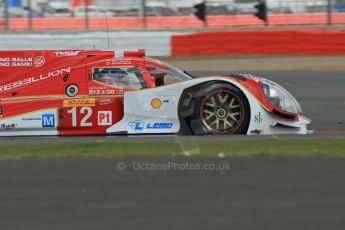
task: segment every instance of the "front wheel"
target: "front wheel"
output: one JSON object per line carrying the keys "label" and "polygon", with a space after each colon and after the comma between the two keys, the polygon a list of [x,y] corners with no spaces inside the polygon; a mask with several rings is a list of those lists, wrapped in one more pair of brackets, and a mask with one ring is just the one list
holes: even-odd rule
{"label": "front wheel", "polygon": [[250,120],[250,106],[244,94],[236,87],[232,85],[218,83],[206,87],[198,92],[198,96],[194,98],[195,106],[195,110],[190,119],[190,127],[194,135],[202,135],[213,134],[217,135],[238,134],[246,134],[247,132]]}

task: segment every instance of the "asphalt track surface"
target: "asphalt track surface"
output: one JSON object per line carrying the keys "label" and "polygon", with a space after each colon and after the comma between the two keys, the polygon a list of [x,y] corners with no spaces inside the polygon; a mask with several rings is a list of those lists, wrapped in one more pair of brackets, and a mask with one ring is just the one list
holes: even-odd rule
{"label": "asphalt track surface", "polygon": [[[40,160],[0,161],[0,229],[11,230],[52,230],[69,229],[73,230],[142,229],[206,229],[222,229],[305,230],[344,229],[345,197],[344,192],[345,158],[243,158],[213,159],[209,158],[121,159]],[[221,170],[181,170],[185,165],[210,164],[229,165]],[[174,165],[167,171],[137,170],[137,164],[170,164]],[[120,162],[127,167],[123,170],[116,169]]]}
{"label": "asphalt track surface", "polygon": [[[223,229],[302,230],[345,229],[345,185],[344,181],[345,169],[345,158],[339,158],[208,158],[193,158],[172,157],[170,158],[121,158],[99,159],[70,159],[12,160],[0,161],[0,229],[12,230],[24,230],[69,229],[73,230],[104,229]],[[345,95],[343,89],[345,82],[345,73],[271,73],[256,73],[271,79],[289,89],[299,100],[307,116],[314,120],[312,130],[344,130]],[[65,142],[96,140],[104,137],[49,138],[0,138],[0,143]],[[181,170],[187,167],[205,166],[210,164],[230,166],[221,170]],[[132,140],[159,139],[155,136],[138,138],[128,137],[107,137],[103,139],[112,141],[128,139]],[[148,170],[148,165],[171,165],[169,170]],[[302,136],[301,138],[344,138],[341,136]],[[240,140],[248,138],[263,138],[261,137],[230,137]],[[217,140],[229,137],[216,137]],[[138,164],[144,168],[139,171]],[[176,139],[172,136],[164,138]],[[207,138],[199,137],[201,141]]]}

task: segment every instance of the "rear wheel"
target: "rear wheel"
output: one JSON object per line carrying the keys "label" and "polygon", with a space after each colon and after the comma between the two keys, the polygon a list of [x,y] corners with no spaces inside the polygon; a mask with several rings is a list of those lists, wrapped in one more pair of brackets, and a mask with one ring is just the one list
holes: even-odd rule
{"label": "rear wheel", "polygon": [[235,134],[246,134],[249,125],[250,117],[250,109],[249,104],[244,94],[236,87],[231,85],[218,83],[207,87],[201,90],[198,94],[199,96],[195,98],[195,111],[191,118],[189,123],[193,133],[197,135],[214,134],[218,135]]}

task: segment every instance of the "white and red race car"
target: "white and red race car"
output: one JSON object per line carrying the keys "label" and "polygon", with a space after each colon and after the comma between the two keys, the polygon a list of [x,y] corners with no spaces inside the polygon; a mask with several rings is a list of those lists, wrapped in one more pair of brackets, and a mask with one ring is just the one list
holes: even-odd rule
{"label": "white and red race car", "polygon": [[267,134],[308,134],[307,126],[311,121],[302,115],[302,111],[298,103],[292,95],[279,85],[271,81],[250,75],[235,75],[195,78],[184,72],[163,62],[145,57],[145,51],[127,52],[121,57],[117,57],[113,51],[81,50],[35,50],[31,51],[0,51],[0,136],[85,135],[107,135],[174,134],[198,135],[215,134],[246,134],[250,135]]}

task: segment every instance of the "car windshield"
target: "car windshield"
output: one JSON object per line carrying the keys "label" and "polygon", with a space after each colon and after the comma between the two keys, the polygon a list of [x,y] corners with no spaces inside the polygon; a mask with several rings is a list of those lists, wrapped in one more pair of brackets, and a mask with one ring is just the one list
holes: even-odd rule
{"label": "car windshield", "polygon": [[93,80],[105,84],[105,85],[114,86],[118,88],[128,88],[137,89],[146,88],[146,84],[142,76],[138,67],[122,67],[116,68],[111,67],[107,68],[96,68],[94,69]]}
{"label": "car windshield", "polygon": [[184,81],[192,79],[192,77],[185,72],[175,67],[165,63],[161,62],[160,62],[158,67],[148,67],[148,71],[149,71],[151,76],[155,78],[156,82],[156,86],[167,85]]}

